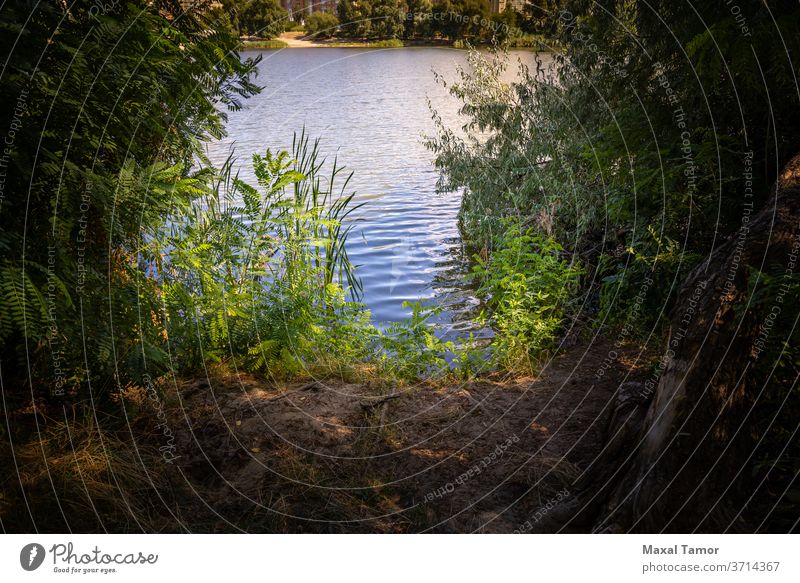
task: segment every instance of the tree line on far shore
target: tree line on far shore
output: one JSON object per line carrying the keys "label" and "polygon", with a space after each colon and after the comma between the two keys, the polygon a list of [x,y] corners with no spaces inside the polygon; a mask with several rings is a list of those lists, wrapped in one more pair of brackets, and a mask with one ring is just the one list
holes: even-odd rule
{"label": "tree line on far shore", "polygon": [[339,0],[335,12],[289,13],[281,5],[279,0],[252,0],[244,4],[231,0],[223,0],[223,8],[235,29],[242,36],[274,38],[285,31],[302,30],[316,38],[338,37],[368,40],[404,40],[445,39],[451,41],[491,42],[537,36],[549,36],[555,25],[549,0],[527,3],[522,13],[510,7],[498,13],[492,13],[489,0],[445,0],[435,4],[430,0]]}

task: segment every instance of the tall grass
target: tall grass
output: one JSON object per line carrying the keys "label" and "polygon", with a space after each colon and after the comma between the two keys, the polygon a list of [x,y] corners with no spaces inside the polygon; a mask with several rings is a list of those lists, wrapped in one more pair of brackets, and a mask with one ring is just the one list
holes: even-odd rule
{"label": "tall grass", "polygon": [[322,181],[325,159],[320,158],[319,139],[310,144],[304,130],[299,136],[295,135],[292,146],[296,168],[307,179],[293,183],[295,206],[293,227],[296,235],[305,228],[309,228],[313,237],[311,260],[315,268],[321,271],[326,286],[336,282],[350,292],[354,299],[360,299],[363,289],[360,279],[356,277],[354,268],[348,257],[345,243],[356,222],[348,221],[353,212],[365,203],[353,204],[354,191],[347,192],[353,172],[348,173],[334,160],[326,181]]}
{"label": "tall grass", "polygon": [[[187,209],[178,209],[167,231],[154,236],[150,253],[159,267],[166,331],[173,360],[180,370],[198,370],[206,363],[233,359],[244,366],[286,376],[299,373],[324,334],[341,326],[343,322],[357,322],[361,287],[344,245],[353,225],[349,215],[360,206],[353,204],[353,192],[347,193],[349,177],[334,159],[330,172],[326,172],[326,161],[320,154],[319,141],[311,143],[304,132],[293,140],[292,153],[267,151],[251,158],[257,184],[249,184],[233,171],[237,161],[231,155],[220,170],[206,176],[208,184]],[[346,356],[358,357],[351,349]]]}
{"label": "tall grass", "polygon": [[191,179],[197,181],[197,196],[188,208],[180,208],[168,222],[169,229],[154,236],[148,254],[157,268],[167,348],[172,369],[180,374],[194,374],[215,363],[225,363],[278,378],[326,375],[353,378],[363,372],[369,376],[405,380],[450,374],[451,370],[443,354],[456,351],[452,343],[440,341],[429,321],[436,309],[415,303],[412,318],[379,330],[372,325],[370,312],[362,302],[363,286],[348,255],[346,243],[356,223],[353,214],[359,207],[349,187],[351,176],[334,158],[330,165],[321,153],[319,140],[310,141],[304,131],[294,137],[291,152],[253,154],[252,162],[256,183],[250,184],[234,171],[236,159],[231,155],[218,171],[205,170]]}

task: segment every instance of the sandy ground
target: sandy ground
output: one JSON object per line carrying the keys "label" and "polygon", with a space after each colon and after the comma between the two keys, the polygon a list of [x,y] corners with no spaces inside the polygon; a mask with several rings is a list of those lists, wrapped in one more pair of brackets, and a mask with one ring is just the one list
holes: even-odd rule
{"label": "sandy ground", "polygon": [[305,33],[301,31],[295,31],[291,32],[284,32],[277,39],[286,43],[289,48],[317,48],[333,46],[338,47],[367,47],[370,45],[366,42],[348,41],[336,38],[315,40],[317,39],[304,38]]}
{"label": "sandy ground", "polygon": [[551,361],[538,378],[518,379],[493,378],[456,385],[439,386],[425,383],[401,389],[332,382],[314,382],[275,388],[252,376],[186,383],[180,390],[180,403],[171,413],[175,423],[186,429],[178,432],[181,471],[192,488],[200,513],[211,511],[209,530],[305,532],[508,532],[528,529],[554,502],[569,498],[571,486],[601,449],[610,401],[619,384],[641,373],[621,358],[599,381],[596,376],[611,346],[597,343],[587,347],[577,346]]}
{"label": "sandy ground", "polygon": [[322,46],[322,43],[315,41],[303,39],[305,33],[301,31],[296,31],[292,32],[283,32],[277,39],[287,43],[290,48],[308,48]]}

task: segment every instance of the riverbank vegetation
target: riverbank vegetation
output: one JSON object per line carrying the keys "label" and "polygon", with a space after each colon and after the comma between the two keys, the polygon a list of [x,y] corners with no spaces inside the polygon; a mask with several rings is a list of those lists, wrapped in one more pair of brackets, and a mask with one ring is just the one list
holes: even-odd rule
{"label": "riverbank vegetation", "polygon": [[211,11],[221,20],[227,18],[236,33],[244,37],[258,37],[266,40],[273,39],[286,30],[292,27],[292,22],[289,15],[278,0],[250,0],[246,2],[239,2],[235,0],[222,0],[222,9]]}
{"label": "riverbank vegetation", "polygon": [[485,44],[501,44],[513,48],[536,48],[549,51],[554,21],[552,11],[545,6],[530,5],[521,13],[509,6],[500,13],[492,13],[489,0],[449,0],[433,3],[428,0],[339,0],[335,12],[288,13],[277,0],[254,0],[244,3],[226,0],[218,14],[219,18],[229,20],[234,30],[246,40],[247,48],[283,48],[269,43],[285,31],[304,30],[307,38],[320,40],[337,38],[339,42],[326,42],[325,46],[363,46],[390,48],[412,45],[449,43],[461,47]]}
{"label": "riverbank vegetation", "polygon": [[428,0],[370,0],[355,2],[351,0],[340,0],[337,7],[340,35],[352,38],[371,39],[401,39],[407,41],[445,39],[451,42],[467,42],[474,45],[484,43],[509,43],[513,46],[539,46],[527,43],[545,40],[551,29],[551,21],[542,17],[541,8],[529,4],[522,13],[509,6],[501,12],[492,13],[489,0],[449,0],[433,3]]}
{"label": "riverbank vegetation", "polygon": [[[554,64],[523,71],[523,81],[509,85],[501,81],[505,60],[473,54],[472,68],[448,89],[461,100],[466,127],[482,131],[489,137],[480,141],[459,136],[456,129],[439,123],[439,134],[429,142],[443,173],[442,189],[464,188],[460,221],[464,238],[480,256],[535,259],[517,261],[509,276],[533,305],[543,306],[536,277],[542,249],[572,266],[581,266],[580,284],[564,286],[584,316],[596,314],[592,325],[623,340],[659,342],[666,335],[679,347],[672,318],[683,280],[726,238],[747,238],[750,219],[769,202],[778,174],[800,149],[795,60],[800,53],[800,39],[791,25],[799,16],[797,7],[786,4],[771,12],[754,2],[728,13],[713,2],[695,2],[691,11],[670,3],[561,2],[555,34],[563,52],[554,55]],[[782,315],[779,334],[766,334],[774,359],[763,360],[746,345],[738,357],[751,361],[750,382],[768,382],[769,392],[786,401],[780,411],[762,409],[748,421],[759,440],[758,463],[747,480],[770,480],[782,503],[784,487],[798,493],[793,473],[779,469],[800,459],[796,431],[798,360],[797,304]],[[736,309],[765,321],[764,306],[781,304],[780,291],[769,282],[778,277],[791,287],[798,281],[790,258],[754,269],[750,295],[743,296]],[[502,326],[505,308],[499,307],[500,343],[538,348],[537,325],[518,315],[510,317],[511,326]],[[785,522],[792,511],[785,505],[775,518]],[[526,315],[536,312],[532,305],[521,309]]]}
{"label": "riverbank vegetation", "polygon": [[[443,355],[451,347],[432,334],[429,308],[415,306],[410,320],[379,331],[359,300],[359,282],[343,245],[350,227],[344,221],[353,207],[343,170],[318,158],[317,145],[300,136],[292,153],[267,151],[252,158],[257,184],[245,184],[232,170],[232,162],[217,170],[205,162],[203,142],[223,136],[226,114],[260,89],[254,82],[257,59],[240,59],[238,33],[219,12],[183,11],[178,3],[164,2],[123,5],[105,13],[44,3],[29,14],[27,5],[2,8],[3,50],[12,57],[2,83],[7,148],[4,153],[0,277],[0,364],[4,413],[2,458],[11,467],[17,445],[40,443],[39,452],[4,478],[0,512],[4,525],[32,520],[42,529],[51,517],[55,529],[81,524],[81,483],[102,513],[112,505],[116,470],[127,488],[139,488],[143,479],[153,480],[148,436],[165,429],[165,398],[171,378],[209,374],[209,369],[249,370],[275,381],[312,375],[384,379],[388,382],[451,374]],[[42,501],[34,517],[21,514],[26,496],[40,489]],[[50,489],[38,479],[44,476],[57,476]],[[71,455],[58,453],[65,440],[71,442]],[[163,447],[173,448],[175,435],[170,432]],[[80,501],[61,507],[61,498]],[[129,434],[137,426],[143,435]]]}
{"label": "riverbank vegetation", "polygon": [[[350,227],[343,221],[352,210],[341,168],[318,159],[317,144],[300,135],[292,153],[266,151],[251,160],[258,183],[250,186],[232,173],[232,162],[216,170],[204,158],[203,142],[224,135],[225,109],[237,110],[242,100],[260,90],[252,81],[258,59],[239,59],[237,34],[210,12],[183,12],[169,1],[142,10],[132,7],[107,15],[73,11],[64,25],[60,9],[44,5],[21,40],[29,54],[44,54],[43,64],[17,59],[3,86],[4,101],[18,106],[8,112],[15,136],[4,184],[2,281],[3,298],[2,341],[4,376],[21,382],[14,399],[99,407],[112,403],[122,387],[168,373],[197,374],[208,364],[224,362],[276,376],[293,376],[326,361],[329,368],[383,361],[381,339],[385,335],[369,325],[369,315],[358,301],[359,281],[343,247]],[[432,341],[423,325],[429,312],[421,307],[408,327],[392,331],[423,343]],[[59,43],[48,45],[46,30],[58,30]],[[8,28],[18,21],[19,13],[4,12]],[[87,78],[96,79],[91,92],[84,83]],[[9,210],[21,204],[28,214]]]}
{"label": "riverbank vegetation", "polygon": [[[499,530],[511,531],[555,493],[580,486],[579,477],[603,455],[601,419],[633,378],[639,408],[658,402],[690,402],[691,392],[654,399],[655,387],[669,388],[669,363],[698,356],[706,343],[685,359],[661,359],[662,349],[681,354],[675,310],[703,303],[683,282],[695,282],[723,240],[732,245],[768,205],[783,168],[799,150],[800,110],[795,99],[799,46],[796,4],[772,14],[755,2],[730,15],[713,2],[695,3],[697,14],[667,2],[547,2],[525,14],[489,15],[486,0],[339,2],[338,25],[328,16],[306,22],[322,37],[335,25],[346,36],[391,44],[428,37],[484,43],[513,28],[554,38],[562,51],[511,83],[503,81],[504,57],[477,53],[448,89],[460,101],[466,137],[434,113],[438,133],[428,139],[445,189],[464,191],[459,223],[486,323],[495,335],[489,346],[443,340],[432,322],[437,308],[415,303],[408,319],[381,327],[361,301],[359,275],[345,246],[357,206],[344,168],[320,156],[318,144],[300,132],[289,153],[265,148],[250,158],[255,183],[240,178],[235,151],[220,169],[208,163],[203,144],[224,135],[226,115],[260,90],[255,77],[258,60],[239,57],[240,35],[274,36],[284,29],[274,1],[256,1],[241,9],[183,10],[177,1],[118,4],[106,11],[80,5],[7,3],[1,10],[2,51],[11,56],[1,86],[5,140],[0,208],[0,368],[4,418],[0,456],[7,468],[0,503],[3,530],[302,530],[326,523],[393,532],[431,528],[477,530],[534,490]],[[740,529],[779,530],[796,530],[798,377],[797,276],[780,256],[736,269],[731,281],[749,292],[724,300],[759,344],[736,344],[730,351],[748,367],[730,385],[713,385],[724,404],[707,415],[724,418],[732,408],[745,413],[719,432],[688,425],[681,408],[667,425],[684,440],[710,432],[717,441],[691,450],[726,446],[731,435],[750,444],[729,482],[717,480],[746,516],[730,519]],[[483,515],[450,520],[450,501],[436,498],[444,482],[435,476],[407,486],[395,485],[396,453],[407,475],[423,475],[434,460],[459,480],[474,464],[460,454],[478,443],[496,452],[496,465],[472,483],[491,493],[512,474],[514,492],[497,492]],[[541,370],[571,343],[589,342],[591,347],[554,371]],[[302,445],[264,438],[265,417]],[[712,342],[711,363],[721,368],[729,348]],[[713,312],[694,315],[687,328],[723,319]],[[335,462],[321,466],[306,453],[319,449]],[[286,481],[266,476],[265,463],[275,463]],[[459,505],[471,508],[473,497],[462,491]],[[456,436],[441,437],[441,427],[457,426]],[[741,39],[757,39],[757,52]]]}

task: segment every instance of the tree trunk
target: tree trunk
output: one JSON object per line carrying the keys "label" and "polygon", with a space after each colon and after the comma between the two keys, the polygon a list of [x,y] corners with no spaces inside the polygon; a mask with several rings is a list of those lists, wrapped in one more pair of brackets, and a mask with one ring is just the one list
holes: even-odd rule
{"label": "tree trunk", "polygon": [[653,396],[634,451],[595,519],[595,530],[646,532],[705,532],[746,531],[752,528],[741,517],[742,505],[747,498],[744,488],[752,462],[750,458],[755,446],[750,415],[761,391],[771,390],[756,383],[751,373],[772,314],[795,318],[798,304],[796,297],[775,297],[756,302],[751,288],[763,272],[781,278],[793,275],[798,268],[800,205],[800,156],[796,156],[784,169],[765,208],[752,216],[745,207],[741,228],[687,276],[671,316],[670,333],[659,376],[643,388]]}

